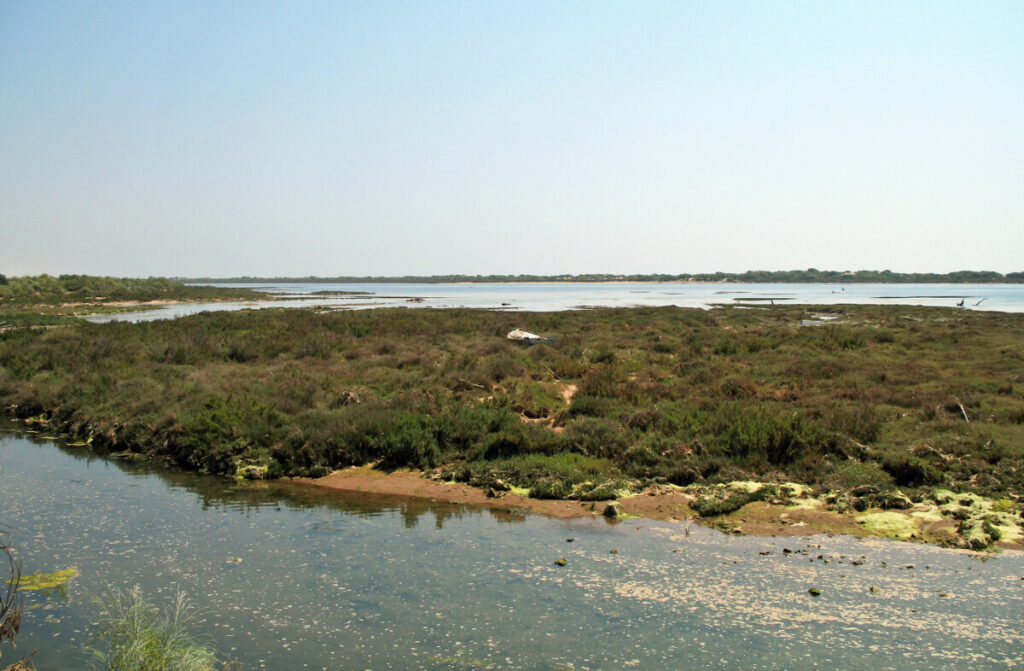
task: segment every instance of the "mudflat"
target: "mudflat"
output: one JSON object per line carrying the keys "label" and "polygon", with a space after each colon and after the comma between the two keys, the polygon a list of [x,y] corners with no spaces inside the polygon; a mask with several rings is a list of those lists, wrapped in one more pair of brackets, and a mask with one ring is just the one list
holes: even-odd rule
{"label": "mudflat", "polygon": [[[614,501],[592,502],[532,498],[526,493],[486,491],[463,483],[442,480],[420,471],[406,469],[385,473],[368,465],[340,470],[319,478],[293,478],[294,482],[312,487],[401,498],[408,497],[529,512],[564,519],[579,517],[605,516],[611,524],[639,517],[648,519],[674,521],[690,520],[734,534],[788,537],[821,534],[844,534],[866,537],[880,537],[961,547],[958,525],[953,517],[942,514],[941,508],[930,502],[923,502],[903,510],[868,509],[863,512],[838,512],[820,498],[807,495],[788,501],[759,501],[750,503],[728,514],[706,517],[698,515],[691,506],[703,493],[701,487],[684,488],[656,485]],[[1024,551],[1024,536],[1010,525],[1003,538],[985,547]]]}

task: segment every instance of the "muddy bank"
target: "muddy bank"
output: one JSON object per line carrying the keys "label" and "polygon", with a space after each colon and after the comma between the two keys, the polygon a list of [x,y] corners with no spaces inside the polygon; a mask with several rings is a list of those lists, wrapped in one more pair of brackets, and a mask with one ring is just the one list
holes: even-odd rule
{"label": "muddy bank", "polygon": [[388,474],[368,466],[361,466],[335,471],[321,478],[293,478],[294,482],[336,490],[421,498],[440,501],[504,508],[521,508],[557,518],[569,518],[595,514],[590,502],[534,499],[511,492],[506,493],[500,497],[490,497],[484,490],[464,484],[428,479],[421,472],[403,469]]}
{"label": "muddy bank", "polygon": [[[619,518],[637,517],[669,521],[691,520],[729,533],[765,536],[799,536],[817,534],[845,534],[864,537],[881,537],[953,547],[967,547],[956,517],[943,510],[956,503],[921,502],[901,510],[870,508],[860,511],[839,512],[830,508],[824,497],[815,497],[804,491],[787,501],[773,500],[753,501],[730,513],[703,517],[691,507],[702,494],[676,487],[655,485],[631,496],[619,498]],[[608,502],[536,499],[517,491],[495,492],[460,483],[431,479],[419,471],[401,470],[387,473],[364,466],[339,470],[320,478],[294,478],[293,482],[334,490],[416,498],[500,508],[515,508],[562,519],[603,515]],[[987,544],[986,548],[1024,550],[1024,539],[1018,529],[1005,529],[1000,540]],[[749,489],[752,483],[733,483],[722,487],[736,490]]]}

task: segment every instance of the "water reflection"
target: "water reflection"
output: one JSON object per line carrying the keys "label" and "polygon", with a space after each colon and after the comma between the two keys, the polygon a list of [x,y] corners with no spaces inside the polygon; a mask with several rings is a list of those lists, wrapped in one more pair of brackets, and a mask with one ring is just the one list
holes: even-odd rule
{"label": "water reflection", "polygon": [[[70,446],[66,441],[33,433],[8,429],[0,434],[20,438],[43,449],[56,449],[76,461],[114,468],[133,478],[155,478],[164,483],[172,490],[185,491],[195,495],[201,510],[236,511],[247,515],[260,508],[300,510],[322,508],[361,517],[395,514],[400,516],[406,529],[414,529],[424,516],[432,517],[434,529],[442,529],[448,520],[459,520],[470,515],[486,515],[500,524],[523,523],[527,518],[527,512],[517,508],[503,509],[368,492],[354,497],[352,493],[319,488],[286,480],[265,481],[237,481],[221,477],[198,474],[162,464],[105,457],[98,455],[86,446]],[[75,479],[72,484],[83,483],[84,479]]]}
{"label": "water reflection", "polygon": [[31,594],[20,645],[39,649],[38,668],[85,668],[82,649],[97,614],[93,600],[111,587],[125,589],[137,584],[158,603],[181,587],[203,607],[203,628],[219,649],[248,668],[421,669],[930,668],[1003,668],[1024,664],[1024,636],[1019,625],[1024,606],[1024,556],[1007,552],[982,563],[967,555],[928,547],[827,536],[781,539],[729,536],[706,528],[635,520],[612,527],[599,520],[561,520],[468,506],[321,491],[291,483],[238,483],[140,464],[99,460],[78,447],[56,448],[46,441],[0,437],[0,516],[17,529],[14,539],[28,574],[78,567],[80,575],[68,583],[67,601]]}

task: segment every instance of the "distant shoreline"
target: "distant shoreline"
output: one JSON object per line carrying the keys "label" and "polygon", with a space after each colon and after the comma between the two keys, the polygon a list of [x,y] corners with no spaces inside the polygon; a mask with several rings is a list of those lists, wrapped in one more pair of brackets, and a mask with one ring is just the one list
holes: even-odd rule
{"label": "distant shoreline", "polygon": [[413,276],[260,277],[248,276],[221,278],[202,277],[192,278],[173,278],[183,282],[209,284],[284,284],[307,283],[371,284],[569,284],[575,283],[598,284],[828,284],[836,285],[855,284],[1024,284],[1024,272],[999,273],[992,271],[958,271],[944,274],[930,273],[896,273],[889,271],[822,271],[810,269],[803,271],[749,271],[742,273],[655,274],[514,275],[447,275]]}

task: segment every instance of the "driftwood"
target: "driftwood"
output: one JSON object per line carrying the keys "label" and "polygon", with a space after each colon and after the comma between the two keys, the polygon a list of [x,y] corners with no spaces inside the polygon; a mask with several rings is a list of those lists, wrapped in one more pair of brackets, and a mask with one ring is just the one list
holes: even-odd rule
{"label": "driftwood", "polygon": [[548,372],[555,381],[561,381],[561,379],[548,365],[541,363],[542,367]]}
{"label": "driftwood", "polygon": [[954,396],[953,398],[960,409],[966,422],[969,424],[970,420],[964,406],[958,397]]}
{"label": "driftwood", "polygon": [[485,385],[476,384],[462,378],[456,378],[457,381],[470,386],[482,389],[486,389]]}
{"label": "driftwood", "polygon": [[923,444],[918,446],[913,447],[911,451],[914,455],[919,457],[928,454],[933,454],[947,462],[954,461],[955,457],[931,446],[927,444]]}

